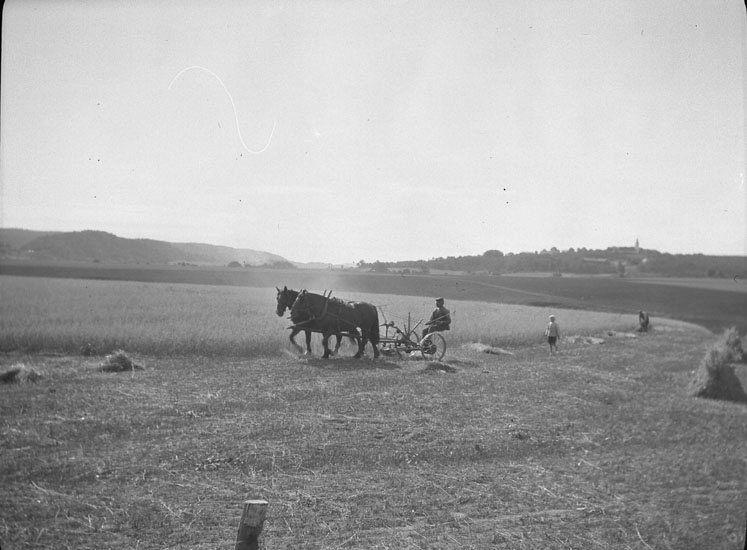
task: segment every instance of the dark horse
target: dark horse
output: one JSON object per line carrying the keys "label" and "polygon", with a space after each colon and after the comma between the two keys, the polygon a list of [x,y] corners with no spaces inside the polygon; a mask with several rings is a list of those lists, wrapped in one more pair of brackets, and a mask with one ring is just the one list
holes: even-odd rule
{"label": "dark horse", "polygon": [[[291,319],[293,327],[289,337],[291,343],[299,352],[303,349],[294,341],[296,336],[300,331],[305,331],[306,354],[311,356],[311,335],[314,330],[310,326],[306,329],[306,325],[309,321],[309,317],[301,312],[297,312],[295,318],[291,311]],[[297,290],[288,289],[286,285],[282,290],[276,287],[277,293],[277,303],[276,314],[281,317],[285,311],[291,309],[299,294]],[[336,345],[333,353],[336,355],[341,345],[342,336],[339,332],[335,334],[336,336]],[[343,331],[348,333],[351,340],[357,339],[359,332],[354,326],[351,330]]]}
{"label": "dark horse", "polygon": [[303,289],[299,294],[291,309],[291,318],[297,317],[306,319],[305,325],[313,330],[323,332],[324,358],[328,358],[331,352],[328,346],[329,335],[344,332],[350,332],[358,327],[361,331],[361,336],[358,341],[360,347],[354,357],[359,358],[363,356],[365,345],[370,341],[374,351],[374,357],[378,358],[379,328],[378,312],[375,306],[364,302],[351,302],[311,293]]}

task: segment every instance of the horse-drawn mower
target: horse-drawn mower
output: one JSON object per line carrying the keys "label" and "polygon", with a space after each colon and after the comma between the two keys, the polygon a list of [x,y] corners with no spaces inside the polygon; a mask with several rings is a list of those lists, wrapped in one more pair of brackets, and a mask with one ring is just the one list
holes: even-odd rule
{"label": "horse-drawn mower", "polygon": [[380,326],[385,328],[385,334],[380,337],[381,352],[388,356],[408,357],[418,353],[426,360],[441,360],[446,353],[446,340],[440,332],[432,332],[423,337],[418,334],[417,329],[423,322],[422,318],[412,327],[410,315],[408,312],[407,324],[404,329],[399,327],[392,321],[386,322]]}
{"label": "horse-drawn mower", "polygon": [[[340,346],[342,335],[358,341],[358,351],[354,357],[358,358],[362,357],[366,344],[370,341],[375,357],[381,352],[388,356],[407,357],[417,354],[428,360],[440,360],[446,352],[446,341],[439,332],[431,332],[423,336],[416,331],[423,322],[422,318],[412,327],[409,313],[405,330],[397,326],[392,322],[379,323],[378,311],[382,308],[363,302],[350,302],[331,297],[331,292],[320,295],[307,292],[306,290],[297,291],[286,288],[277,288],[277,302],[276,315],[283,316],[286,310],[290,310],[291,330],[289,338],[292,345],[300,351],[301,347],[295,342],[294,337],[303,330],[306,337],[306,354],[311,355],[311,333],[319,333],[323,334],[324,359],[336,353]],[[337,345],[333,352],[328,346],[328,340],[333,335],[337,336]],[[380,328],[385,328],[382,336]]]}

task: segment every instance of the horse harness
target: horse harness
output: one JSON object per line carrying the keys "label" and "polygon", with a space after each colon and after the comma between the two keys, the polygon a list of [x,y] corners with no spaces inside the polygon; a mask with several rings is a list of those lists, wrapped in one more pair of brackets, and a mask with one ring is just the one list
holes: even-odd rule
{"label": "horse harness", "polygon": [[[338,331],[340,321],[349,325],[353,328],[356,328],[356,325],[345,319],[328,311],[331,298],[331,290],[328,294],[324,294],[324,306],[320,316],[318,318],[314,313],[312,306],[304,306],[304,313],[308,313],[308,318],[303,321],[297,322],[294,321],[294,325],[288,328],[299,328],[303,329],[303,325],[316,321],[322,320],[329,315],[331,317],[335,318],[338,322]],[[302,294],[300,292],[293,305],[301,298]],[[333,298],[342,305],[344,302],[338,298]]]}

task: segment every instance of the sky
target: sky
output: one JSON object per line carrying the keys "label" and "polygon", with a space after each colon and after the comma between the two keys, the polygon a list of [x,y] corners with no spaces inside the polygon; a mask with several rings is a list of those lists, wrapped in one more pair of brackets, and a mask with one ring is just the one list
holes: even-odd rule
{"label": "sky", "polygon": [[747,27],[743,2],[722,0],[470,0],[318,0],[314,1],[176,0],[6,0],[3,10],[0,94],[0,226],[53,231],[102,230],[122,237],[205,243],[273,252],[293,261],[334,263],[413,260],[479,254],[492,249],[511,252],[634,245],[671,253],[747,255],[745,171],[745,90],[747,82]]}

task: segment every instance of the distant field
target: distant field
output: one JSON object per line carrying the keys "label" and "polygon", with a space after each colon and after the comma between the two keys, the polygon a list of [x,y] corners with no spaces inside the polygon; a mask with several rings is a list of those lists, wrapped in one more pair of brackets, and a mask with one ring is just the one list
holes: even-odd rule
{"label": "distant field", "polygon": [[431,275],[406,275],[363,273],[356,271],[242,269],[168,266],[125,266],[119,265],[6,262],[0,265],[0,275],[133,281],[264,288],[287,285],[293,288],[307,288],[313,291],[333,290],[338,295],[354,292],[430,297],[443,296],[448,300],[460,300],[636,314],[641,308],[649,311],[653,317],[671,318],[701,325],[715,332],[734,325],[742,332],[747,332],[747,292],[732,280],[704,280],[696,286],[692,280],[666,279],[624,279],[612,277],[506,277]]}
{"label": "distant field", "polygon": [[685,287],[706,289],[723,291],[747,293],[747,280],[740,278],[733,279],[725,278],[678,278],[644,277],[630,279],[629,281],[635,283],[641,283],[667,285],[681,286]]}
{"label": "distant field", "polygon": [[[267,288],[49,278],[0,276],[0,291],[3,297],[0,307],[0,351],[51,352],[77,353],[89,344],[101,354],[120,348],[133,352],[154,355],[215,355],[234,356],[271,355],[289,347],[287,342],[289,321],[275,315],[275,288]],[[449,345],[457,346],[467,342],[478,342],[493,346],[517,346],[542,344],[548,313],[556,314],[565,334],[588,334],[602,330],[632,330],[636,323],[636,315],[480,302],[468,300],[451,300],[449,304],[454,321],[452,330],[446,334]],[[423,297],[351,292],[340,293],[335,296],[372,303],[380,307],[380,322],[393,321],[402,328],[406,325],[408,312],[412,315],[412,324],[428,316],[433,307],[431,299]]]}

